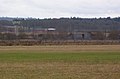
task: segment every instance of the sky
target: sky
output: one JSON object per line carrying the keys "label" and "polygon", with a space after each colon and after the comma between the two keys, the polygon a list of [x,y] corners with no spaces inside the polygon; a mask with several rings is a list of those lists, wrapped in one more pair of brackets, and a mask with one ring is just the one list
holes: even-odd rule
{"label": "sky", "polygon": [[116,17],[120,16],[120,0],[0,0],[0,16],[3,17],[26,17],[43,18],[51,18],[68,17],[79,17],[86,18],[109,17]]}

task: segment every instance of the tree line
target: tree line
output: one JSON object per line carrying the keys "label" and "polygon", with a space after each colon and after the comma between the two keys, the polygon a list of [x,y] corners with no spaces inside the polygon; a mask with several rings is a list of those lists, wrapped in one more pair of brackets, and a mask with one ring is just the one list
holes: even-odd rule
{"label": "tree line", "polygon": [[[76,32],[81,32],[79,31],[86,32],[91,32],[90,34],[92,35],[91,38],[97,40],[106,40],[104,39],[116,40],[120,39],[120,17],[114,18],[109,17],[105,18],[82,18],[76,17],[66,18],[62,17],[64,18],[49,18],[45,19],[33,18],[14,18],[11,20],[5,20],[5,18],[0,20],[0,30],[4,31],[2,29],[2,27],[7,26],[22,26],[24,28],[28,28],[26,29],[25,29],[17,36],[14,34],[10,34],[8,33],[4,34],[0,33],[0,39],[23,39],[29,37],[26,34],[22,33],[23,32],[29,32],[30,30],[34,30],[33,31],[38,28],[56,28],[56,31],[60,33],[61,34],[57,35],[56,36],[51,34],[47,35],[41,35],[41,34],[37,36],[37,37],[33,35],[30,35],[35,39],[39,36],[39,39],[57,39],[59,36],[59,39],[66,39],[70,38],[73,39],[75,38],[73,33]],[[109,32],[109,35],[106,34]],[[95,33],[92,33],[93,32]]]}

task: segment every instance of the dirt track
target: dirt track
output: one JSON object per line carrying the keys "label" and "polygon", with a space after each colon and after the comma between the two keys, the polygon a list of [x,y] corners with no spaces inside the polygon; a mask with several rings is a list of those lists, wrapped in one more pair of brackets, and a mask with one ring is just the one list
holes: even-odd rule
{"label": "dirt track", "polygon": [[0,46],[0,51],[9,50],[17,50],[32,51],[120,51],[120,45],[64,45],[58,46],[52,45],[54,46]]}

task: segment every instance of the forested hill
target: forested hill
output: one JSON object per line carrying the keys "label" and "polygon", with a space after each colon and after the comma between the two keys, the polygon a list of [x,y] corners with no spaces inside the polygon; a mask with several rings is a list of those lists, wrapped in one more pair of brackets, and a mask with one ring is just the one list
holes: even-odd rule
{"label": "forested hill", "polygon": [[76,31],[74,30],[83,31],[93,31],[102,30],[100,31],[107,30],[120,30],[120,17],[116,18],[109,18],[111,17],[103,18],[78,18],[74,17],[72,18],[63,18],[55,19],[57,18],[49,19],[43,19],[27,18],[13,18],[9,20],[6,18],[7,19],[3,18],[5,19],[0,18],[0,26],[14,26],[16,21],[16,23],[18,23],[17,25],[25,27],[34,28],[45,28],[52,27],[57,29],[55,30],[64,31],[74,31],[72,30]]}

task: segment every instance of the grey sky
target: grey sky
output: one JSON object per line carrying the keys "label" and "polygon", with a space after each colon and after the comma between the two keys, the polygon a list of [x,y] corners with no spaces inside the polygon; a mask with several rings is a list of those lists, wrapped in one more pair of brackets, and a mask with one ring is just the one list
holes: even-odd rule
{"label": "grey sky", "polygon": [[81,17],[106,17],[108,16],[115,17],[119,16],[120,12],[120,0],[0,0],[0,16],[4,16],[19,17],[34,17],[43,18],[47,18],[52,17],[50,18],[59,17],[74,17],[72,16]]}

